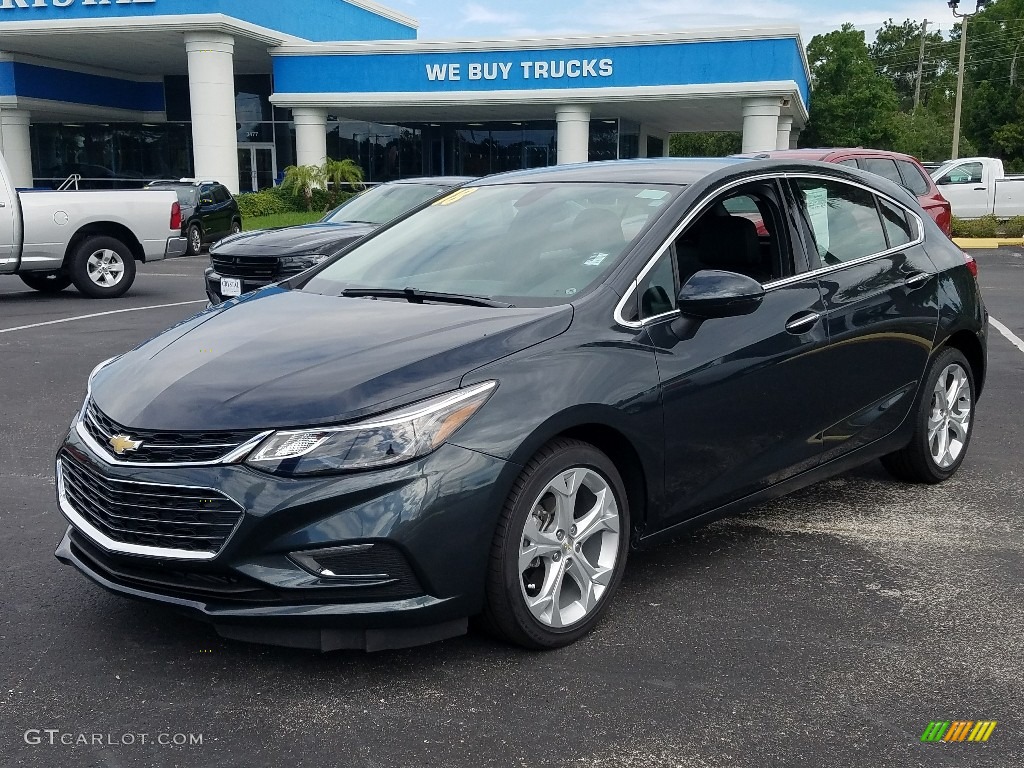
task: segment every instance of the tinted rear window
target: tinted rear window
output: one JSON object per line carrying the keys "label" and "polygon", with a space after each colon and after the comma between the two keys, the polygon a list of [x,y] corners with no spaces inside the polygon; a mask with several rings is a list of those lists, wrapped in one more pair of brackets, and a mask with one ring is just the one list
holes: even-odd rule
{"label": "tinted rear window", "polygon": [[873,158],[868,157],[859,159],[860,167],[865,171],[879,175],[901,186],[904,186],[904,182],[898,171],[895,163],[892,159],[884,158]]}
{"label": "tinted rear window", "polygon": [[928,179],[919,167],[912,162],[903,160],[904,161],[896,161],[904,181],[904,185],[919,197],[928,194],[930,190],[930,184]]}

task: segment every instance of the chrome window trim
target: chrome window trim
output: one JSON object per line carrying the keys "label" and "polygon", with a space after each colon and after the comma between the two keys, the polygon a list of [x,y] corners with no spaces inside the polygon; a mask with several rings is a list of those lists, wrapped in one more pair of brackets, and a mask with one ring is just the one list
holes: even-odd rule
{"label": "chrome window trim", "polygon": [[817,277],[891,255],[922,244],[926,238],[923,221],[919,215],[888,194],[859,182],[829,175],[810,172],[783,172],[774,174],[760,174],[731,182],[706,195],[683,220],[655,253],[631,284],[614,309],[613,319],[618,325],[634,329],[640,329],[667,318],[680,315],[679,309],[636,321],[627,321],[623,314],[626,305],[637,290],[639,285],[680,234],[687,228],[698,215],[702,214],[713,199],[735,187],[767,180],[813,179],[836,182],[860,188],[895,205],[909,215],[918,235],[912,241],[897,247],[838,264],[821,267],[764,284],[765,293],[813,277]]}
{"label": "chrome window trim", "polygon": [[257,435],[238,446],[229,453],[216,459],[202,462],[135,462],[118,459],[107,451],[84,427],[84,419],[80,417],[76,422],[75,429],[78,436],[100,460],[108,464],[116,466],[146,468],[192,467],[211,466],[235,463],[253,450],[264,440],[272,434],[274,430],[268,430]]}
{"label": "chrome window trim", "polygon": [[56,465],[56,477],[58,501],[61,511],[75,529],[106,551],[123,554],[182,560],[207,561],[216,558],[227,545],[237,530],[245,516],[245,507],[224,492],[216,489],[198,486],[158,484],[132,480],[121,480],[120,482],[157,488],[185,488],[210,492],[222,496],[232,502],[241,510],[238,521],[216,552],[199,552],[169,548],[130,544],[113,540],[90,523],[73,508],[67,498],[63,474],[63,459],[58,458]]}

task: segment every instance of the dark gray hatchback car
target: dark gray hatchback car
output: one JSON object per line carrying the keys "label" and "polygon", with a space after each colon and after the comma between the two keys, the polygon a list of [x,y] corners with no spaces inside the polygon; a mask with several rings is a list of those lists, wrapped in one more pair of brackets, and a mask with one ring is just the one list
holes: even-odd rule
{"label": "dark gray hatchback car", "polygon": [[877,458],[900,480],[938,484],[963,464],[985,378],[987,317],[972,261],[945,237],[910,193],[883,178],[840,166],[793,161],[645,160],[558,167],[489,177],[450,192],[299,276],[208,309],[95,370],[81,411],[56,458],[57,502],[70,525],[56,555],[114,593],[153,601],[210,622],[227,637],[326,649],[399,647],[461,634],[474,615],[500,637],[535,649],[562,646],[582,636],[601,619],[621,580],[629,551]]}

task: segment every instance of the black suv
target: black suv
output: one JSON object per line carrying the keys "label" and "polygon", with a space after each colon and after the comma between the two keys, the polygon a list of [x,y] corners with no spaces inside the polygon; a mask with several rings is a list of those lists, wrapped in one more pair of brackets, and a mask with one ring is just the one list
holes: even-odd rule
{"label": "black suv", "polygon": [[211,265],[205,272],[206,292],[211,302],[217,304],[225,300],[293,276],[317,264],[385,224],[405,214],[446,191],[470,181],[472,177],[421,177],[381,184],[350,199],[324,216],[320,221],[311,224],[248,232],[220,242],[210,250]]}
{"label": "black suv", "polygon": [[156,181],[149,184],[146,189],[173,189],[177,194],[182,213],[182,235],[187,238],[188,244],[187,254],[191,256],[200,253],[202,246],[216,241],[231,234],[239,233],[242,229],[242,219],[236,200],[225,186],[216,181],[183,179],[175,181]]}

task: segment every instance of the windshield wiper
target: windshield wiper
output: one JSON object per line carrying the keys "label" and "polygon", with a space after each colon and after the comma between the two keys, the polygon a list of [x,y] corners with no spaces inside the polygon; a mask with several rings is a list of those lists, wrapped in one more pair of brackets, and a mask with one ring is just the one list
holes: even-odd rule
{"label": "windshield wiper", "polygon": [[350,288],[342,291],[340,296],[347,297],[390,298],[405,299],[411,303],[421,304],[425,301],[485,307],[510,308],[515,305],[484,297],[460,294],[428,291],[411,288],[400,289],[382,288]]}

